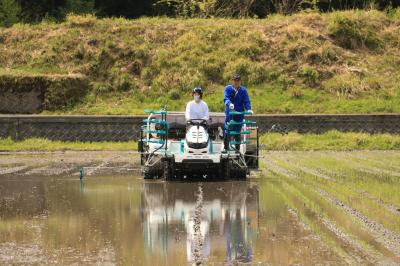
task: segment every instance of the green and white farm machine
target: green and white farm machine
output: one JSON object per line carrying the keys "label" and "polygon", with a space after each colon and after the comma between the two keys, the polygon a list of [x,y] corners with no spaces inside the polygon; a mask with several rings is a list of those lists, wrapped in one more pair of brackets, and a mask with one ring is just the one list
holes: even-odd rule
{"label": "green and white farm machine", "polygon": [[[140,137],[138,147],[143,167],[144,179],[164,178],[166,180],[178,180],[193,176],[210,179],[246,179],[250,171],[259,167],[259,147],[258,128],[256,122],[245,120],[238,122],[231,120],[228,124],[227,136],[228,148],[224,150],[224,133],[225,113],[211,113],[209,121],[201,120],[194,120],[186,121],[184,113],[174,112],[145,110],[148,115],[140,129]],[[246,112],[231,112],[229,116],[240,115],[250,115]],[[240,131],[229,130],[231,128],[237,128],[242,126]]]}

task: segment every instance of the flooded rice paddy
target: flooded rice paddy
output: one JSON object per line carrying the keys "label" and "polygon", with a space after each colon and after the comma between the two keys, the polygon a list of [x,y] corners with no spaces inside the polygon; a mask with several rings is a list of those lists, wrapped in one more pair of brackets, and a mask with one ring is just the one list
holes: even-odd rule
{"label": "flooded rice paddy", "polygon": [[[361,152],[265,152],[261,170],[246,181],[214,182],[203,180],[183,182],[144,181],[140,176],[137,155],[127,152],[89,152],[0,154],[0,265],[23,265],[47,264],[78,265],[242,265],[400,265],[400,152],[365,151]],[[86,175],[82,183],[79,178],[79,169],[84,166]]]}

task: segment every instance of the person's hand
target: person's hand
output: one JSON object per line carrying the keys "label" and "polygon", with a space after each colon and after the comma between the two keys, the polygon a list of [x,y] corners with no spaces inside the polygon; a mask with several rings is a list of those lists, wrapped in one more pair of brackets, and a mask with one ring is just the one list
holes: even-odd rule
{"label": "person's hand", "polygon": [[255,113],[251,110],[248,110],[248,112],[252,115]]}
{"label": "person's hand", "polygon": [[232,111],[234,108],[234,104],[231,103],[229,106],[229,107]]}

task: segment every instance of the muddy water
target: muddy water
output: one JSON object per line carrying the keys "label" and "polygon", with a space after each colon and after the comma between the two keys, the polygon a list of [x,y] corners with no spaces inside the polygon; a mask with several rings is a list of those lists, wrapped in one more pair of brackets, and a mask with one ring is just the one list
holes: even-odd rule
{"label": "muddy water", "polygon": [[[14,264],[31,265],[39,264],[128,265],[237,265],[400,265],[400,236],[399,182],[400,156],[396,153],[379,152],[359,153],[333,153],[327,152],[301,153],[268,153],[264,162],[264,171],[246,181],[220,182],[195,181],[180,182],[144,181],[137,173],[137,160],[132,153],[62,153],[34,155],[30,154],[0,154],[0,265]],[[78,170],[84,166],[87,174],[83,181],[79,181]]]}

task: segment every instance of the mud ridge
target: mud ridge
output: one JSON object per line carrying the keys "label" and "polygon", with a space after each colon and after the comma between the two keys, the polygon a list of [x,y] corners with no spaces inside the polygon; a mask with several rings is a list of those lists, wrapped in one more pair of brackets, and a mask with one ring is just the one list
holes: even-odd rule
{"label": "mud ridge", "polygon": [[201,231],[201,219],[203,211],[203,186],[201,182],[198,187],[198,190],[196,196],[196,203],[194,215],[193,220],[194,243],[194,253],[193,251],[194,259],[194,265],[203,265],[203,260],[204,260],[201,250],[202,252],[203,244],[203,237]]}
{"label": "mud ridge", "polygon": [[317,192],[326,199],[343,210],[347,213],[352,217],[356,218],[371,234],[374,238],[391,252],[400,258],[400,235],[397,234],[389,230],[382,225],[372,220],[359,212],[355,209],[345,204],[341,201],[337,199],[332,196],[327,192],[321,189],[316,189]]}

